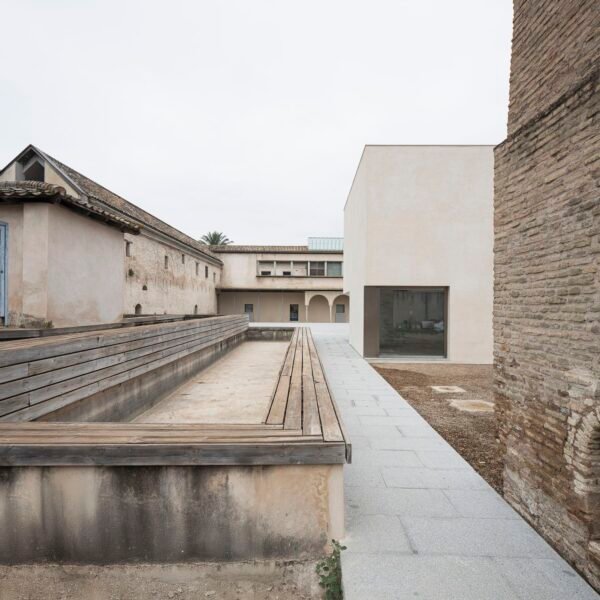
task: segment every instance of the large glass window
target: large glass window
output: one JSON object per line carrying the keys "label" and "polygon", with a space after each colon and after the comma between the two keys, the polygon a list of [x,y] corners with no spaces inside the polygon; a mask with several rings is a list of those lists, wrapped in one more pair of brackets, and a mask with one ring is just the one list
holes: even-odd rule
{"label": "large glass window", "polygon": [[446,326],[445,319],[446,293],[443,288],[408,288],[404,289],[380,288],[379,322],[379,355],[445,356],[446,352],[445,334]]}
{"label": "large glass window", "polygon": [[342,277],[342,262],[327,262],[327,276],[332,277]]}

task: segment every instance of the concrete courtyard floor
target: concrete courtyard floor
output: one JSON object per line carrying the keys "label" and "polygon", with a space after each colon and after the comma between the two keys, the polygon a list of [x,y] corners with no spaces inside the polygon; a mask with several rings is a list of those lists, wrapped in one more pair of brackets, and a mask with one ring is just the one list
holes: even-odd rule
{"label": "concrete courtyard floor", "polygon": [[237,423],[260,424],[265,418],[288,345],[287,341],[246,341],[239,345],[186,382],[166,398],[137,417],[134,422],[161,423]]}
{"label": "concrete courtyard floor", "polygon": [[428,600],[531,600],[598,599],[598,595],[473,469],[348,343],[348,327],[344,324],[313,324],[311,328],[333,395],[339,407],[353,447],[353,463],[345,466],[346,522],[346,550],[342,554],[343,582],[346,600],[370,600],[420,598]]}

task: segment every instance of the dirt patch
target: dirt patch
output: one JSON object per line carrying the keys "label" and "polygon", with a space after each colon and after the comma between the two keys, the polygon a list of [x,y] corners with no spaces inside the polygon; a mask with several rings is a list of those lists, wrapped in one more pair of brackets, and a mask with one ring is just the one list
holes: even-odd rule
{"label": "dirt patch", "polygon": [[0,600],[247,600],[278,600],[323,598],[323,593],[318,584],[315,561],[291,562],[262,561],[239,563],[205,563],[158,565],[141,564],[135,565],[92,566],[70,565],[28,565],[8,567],[0,565]]}
{"label": "dirt patch", "polygon": [[[468,412],[454,407],[450,404],[454,400],[461,402],[470,400],[485,404],[494,402],[492,385],[493,369],[491,365],[421,364],[375,364],[374,367],[428,422],[437,431],[465,458],[486,481],[500,493],[502,493],[502,483],[503,463],[497,440],[497,420],[494,412],[482,411]],[[432,386],[457,386],[465,390],[464,393],[451,392],[447,393],[433,391]]]}

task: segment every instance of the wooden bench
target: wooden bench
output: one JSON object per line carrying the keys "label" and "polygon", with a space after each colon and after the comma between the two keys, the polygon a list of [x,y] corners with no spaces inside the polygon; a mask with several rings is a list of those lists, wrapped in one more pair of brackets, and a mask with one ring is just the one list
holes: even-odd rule
{"label": "wooden bench", "polygon": [[[268,411],[262,424],[220,424],[86,423],[60,423],[40,422],[0,423],[0,466],[103,465],[268,465],[291,464],[338,464],[351,461],[351,447],[339,417],[339,412],[330,393],[312,336],[309,328],[297,328],[292,336]],[[115,354],[115,345],[132,344],[133,340],[120,340],[116,343],[102,344],[103,340],[80,334],[76,339],[64,340],[56,347],[43,342],[35,351],[35,341],[20,348],[21,355],[29,360],[8,365],[9,359],[0,349],[0,382],[3,375],[5,383],[0,384],[0,406],[15,397],[34,394],[49,395],[44,390],[96,372],[85,370],[82,365],[132,351],[121,346]],[[173,330],[165,334],[169,357],[175,356],[182,345],[197,342],[187,341],[180,324],[173,324]],[[147,332],[134,341],[143,352],[165,342]],[[21,374],[23,388],[8,386],[6,379]],[[74,377],[65,380],[60,372],[64,369],[76,369]],[[230,331],[236,331],[241,324],[233,321]],[[198,327],[209,324],[210,318],[197,323]],[[143,356],[155,355],[159,351],[154,348]],[[146,359],[143,368],[160,359],[155,357],[152,362]],[[78,358],[82,355],[89,359],[84,362]],[[101,378],[93,382],[100,386]],[[28,404],[20,413],[32,407]],[[142,327],[135,330],[144,333]]]}
{"label": "wooden bench", "polygon": [[142,376],[246,331],[248,327],[247,316],[227,316],[160,324],[145,325],[119,330],[92,331],[48,338],[0,343],[0,421],[28,421],[41,418],[69,405]]}
{"label": "wooden bench", "polygon": [[330,393],[312,336],[310,328],[301,327],[296,329],[287,352],[273,399],[265,423],[275,425],[282,425],[285,430],[302,430],[304,435],[322,435],[325,442],[342,442],[346,440],[339,415]]}

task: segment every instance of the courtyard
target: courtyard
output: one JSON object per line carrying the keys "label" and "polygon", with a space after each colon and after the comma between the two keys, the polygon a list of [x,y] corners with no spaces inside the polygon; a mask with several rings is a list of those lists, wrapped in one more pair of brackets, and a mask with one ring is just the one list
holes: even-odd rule
{"label": "courtyard", "polygon": [[430,600],[534,600],[595,599],[598,595],[585,581],[476,471],[381,375],[350,346],[346,326],[313,324],[312,330],[333,395],[338,405],[353,446],[353,463],[345,466],[346,535],[344,542],[348,549],[342,553],[342,570],[345,598],[351,600],[421,597]]}

